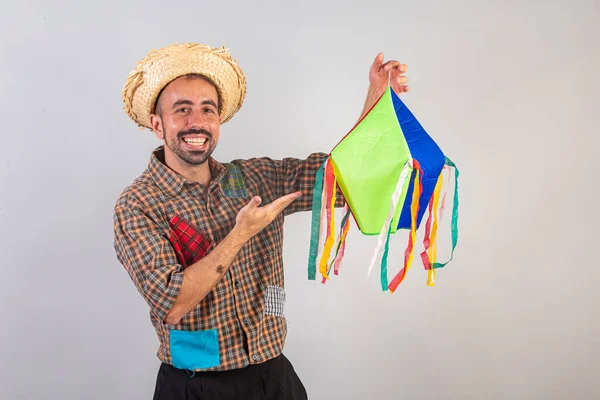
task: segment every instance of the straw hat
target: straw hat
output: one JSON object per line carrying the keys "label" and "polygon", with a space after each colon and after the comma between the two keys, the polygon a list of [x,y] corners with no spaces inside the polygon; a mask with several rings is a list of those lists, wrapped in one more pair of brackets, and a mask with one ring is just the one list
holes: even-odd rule
{"label": "straw hat", "polygon": [[244,73],[225,47],[217,48],[202,44],[192,43],[185,44],[174,44],[158,50],[153,50],[137,64],[136,68],[130,72],[123,89],[124,110],[134,122],[140,126],[151,129],[150,116],[153,112],[157,97],[161,91],[168,83],[181,76],[192,73],[204,75],[211,80],[217,88],[220,100],[219,111],[222,118],[222,123],[228,122],[240,108],[246,96],[246,79]]}

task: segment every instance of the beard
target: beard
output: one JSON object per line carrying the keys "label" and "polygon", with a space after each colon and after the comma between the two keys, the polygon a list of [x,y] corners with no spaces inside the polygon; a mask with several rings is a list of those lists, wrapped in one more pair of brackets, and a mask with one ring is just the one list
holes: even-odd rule
{"label": "beard", "polygon": [[[180,159],[190,165],[200,165],[206,162],[210,158],[216,147],[216,145],[212,133],[204,129],[190,129],[188,130],[183,130],[174,135],[169,135],[165,130],[165,145]],[[207,136],[207,141],[208,147],[204,150],[191,150],[185,147],[185,142],[181,139],[185,136],[192,134],[202,134]]]}

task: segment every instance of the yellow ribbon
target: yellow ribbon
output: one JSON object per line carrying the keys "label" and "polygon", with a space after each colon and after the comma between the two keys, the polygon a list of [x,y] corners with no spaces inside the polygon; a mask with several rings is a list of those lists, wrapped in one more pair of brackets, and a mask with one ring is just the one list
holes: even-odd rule
{"label": "yellow ribbon", "polygon": [[335,234],[334,230],[335,222],[335,206],[337,187],[337,182],[335,174],[333,171],[333,164],[327,166],[332,169],[332,174],[331,172],[332,180],[332,192],[331,197],[329,200],[330,202],[327,207],[330,211],[330,219],[328,222],[328,232],[324,247],[322,256],[319,268],[320,272],[324,279],[330,279],[328,273],[327,269],[328,263],[330,256],[331,250],[335,241]]}
{"label": "yellow ribbon", "polygon": [[433,266],[436,261],[437,244],[436,240],[437,240],[438,217],[437,213],[439,200],[441,189],[443,185],[443,174],[440,174],[434,190],[433,197],[433,203],[432,207],[433,217],[433,223],[430,238],[430,246],[428,250],[428,255],[430,262],[431,267],[428,272],[427,286],[434,286],[436,274]]}

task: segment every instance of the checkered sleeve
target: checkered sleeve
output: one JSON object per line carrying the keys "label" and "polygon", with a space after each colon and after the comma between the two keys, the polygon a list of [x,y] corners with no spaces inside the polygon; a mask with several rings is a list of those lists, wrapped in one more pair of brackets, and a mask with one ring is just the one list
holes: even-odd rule
{"label": "checkered sleeve", "polygon": [[163,233],[157,223],[139,209],[123,205],[117,205],[114,211],[114,245],[117,257],[128,273],[136,287],[148,304],[152,312],[163,322],[166,316],[179,293],[183,279],[183,267],[178,261],[176,253],[168,239]]}
{"label": "checkered sleeve", "polygon": [[[284,215],[289,215],[297,212],[310,211],[312,207],[313,194],[316,174],[319,169],[328,157],[327,153],[318,152],[310,154],[307,158],[284,158],[281,160],[269,160],[270,162],[262,165],[270,171],[266,171],[265,175],[275,178],[274,179],[279,197],[296,191],[302,191],[302,196],[290,204],[284,211]],[[342,193],[338,186],[335,207],[344,207],[345,201]]]}

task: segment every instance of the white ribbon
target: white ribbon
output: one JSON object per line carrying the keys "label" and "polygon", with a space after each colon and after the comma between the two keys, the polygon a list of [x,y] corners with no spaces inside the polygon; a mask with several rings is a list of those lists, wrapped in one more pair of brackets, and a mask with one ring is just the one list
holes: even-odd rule
{"label": "white ribbon", "polygon": [[394,217],[398,203],[400,195],[410,170],[412,170],[413,159],[410,158],[405,164],[402,170],[394,192],[392,196],[392,200],[387,218],[378,237],[378,242],[372,257],[368,270],[367,276],[365,280],[365,287],[369,277],[376,262],[383,250],[390,225]]}

